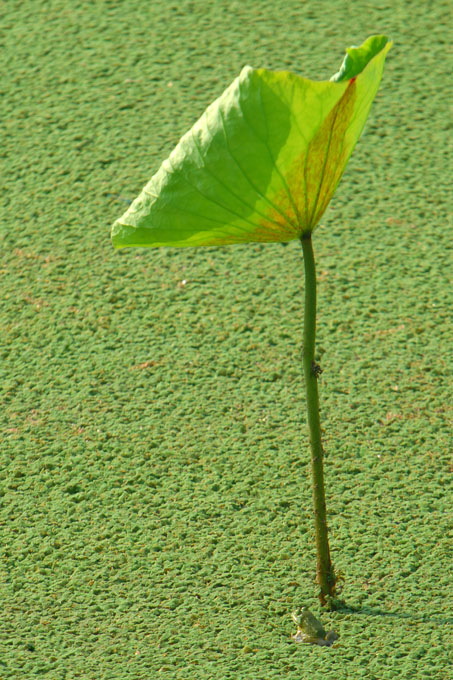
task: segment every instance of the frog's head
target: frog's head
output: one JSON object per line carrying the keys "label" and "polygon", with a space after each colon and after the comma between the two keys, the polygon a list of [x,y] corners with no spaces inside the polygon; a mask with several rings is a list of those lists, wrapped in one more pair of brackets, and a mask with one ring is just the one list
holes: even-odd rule
{"label": "frog's head", "polygon": [[292,612],[291,616],[293,620],[296,625],[299,625],[301,618],[301,613],[304,608],[301,608],[301,610],[296,610]]}

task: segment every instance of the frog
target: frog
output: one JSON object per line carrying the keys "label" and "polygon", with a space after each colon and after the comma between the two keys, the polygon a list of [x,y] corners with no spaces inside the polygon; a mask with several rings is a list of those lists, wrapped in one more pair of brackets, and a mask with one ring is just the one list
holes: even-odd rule
{"label": "frog", "polygon": [[338,638],[337,632],[333,631],[326,632],[321,623],[306,607],[302,607],[299,614],[297,610],[292,613],[292,618],[298,627],[296,633],[291,635],[292,639],[296,642],[300,642],[312,644],[316,644],[320,646],[331,646]]}

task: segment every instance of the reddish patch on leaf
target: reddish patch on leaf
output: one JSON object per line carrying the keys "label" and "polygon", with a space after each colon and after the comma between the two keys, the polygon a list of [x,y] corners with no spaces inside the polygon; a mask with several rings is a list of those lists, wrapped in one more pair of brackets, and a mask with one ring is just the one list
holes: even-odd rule
{"label": "reddish patch on leaf", "polygon": [[[282,188],[275,196],[271,197],[272,203],[279,208],[268,211],[269,219],[280,224],[286,237],[278,240],[289,240],[300,237],[302,233],[313,230],[320,220],[330,201],[346,165],[350,151],[350,145],[344,143],[348,128],[351,122],[354,109],[356,94],[355,78],[353,78],[341,98],[327,116],[308,146],[307,150],[299,156],[285,177],[288,190]],[[272,228],[264,219],[261,223],[265,230]],[[286,221],[281,213],[288,216]],[[273,237],[265,240],[275,240]]]}
{"label": "reddish patch on leaf", "polygon": [[214,246],[229,245],[252,242],[286,242],[298,238],[298,233],[295,228],[288,224],[284,218],[278,211],[271,209],[269,212],[269,221],[263,219],[257,227],[252,231],[241,234],[236,234],[214,237],[204,242],[204,245]]}

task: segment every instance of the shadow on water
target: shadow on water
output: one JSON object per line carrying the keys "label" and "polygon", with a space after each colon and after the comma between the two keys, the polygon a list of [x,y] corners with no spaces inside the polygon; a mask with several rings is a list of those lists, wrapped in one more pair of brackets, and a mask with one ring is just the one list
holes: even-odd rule
{"label": "shadow on water", "polygon": [[378,616],[388,618],[394,618],[425,622],[431,622],[444,625],[453,624],[453,617],[444,617],[434,614],[430,615],[425,613],[418,614],[401,611],[397,612],[393,612],[367,606],[359,607],[345,604],[341,604],[336,609],[339,613],[350,614],[356,614],[370,616]]}

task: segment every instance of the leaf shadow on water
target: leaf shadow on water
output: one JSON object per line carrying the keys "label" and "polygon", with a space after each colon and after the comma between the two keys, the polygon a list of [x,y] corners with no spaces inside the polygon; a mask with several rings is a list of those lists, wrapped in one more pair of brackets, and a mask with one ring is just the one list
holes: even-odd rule
{"label": "leaf shadow on water", "polygon": [[338,606],[337,610],[339,613],[350,614],[356,614],[370,616],[378,616],[386,618],[392,618],[405,619],[413,621],[427,622],[431,622],[444,625],[453,624],[453,617],[443,617],[435,614],[431,615],[425,613],[419,614],[401,611],[399,612],[394,612],[366,606],[360,607],[345,604]]}

